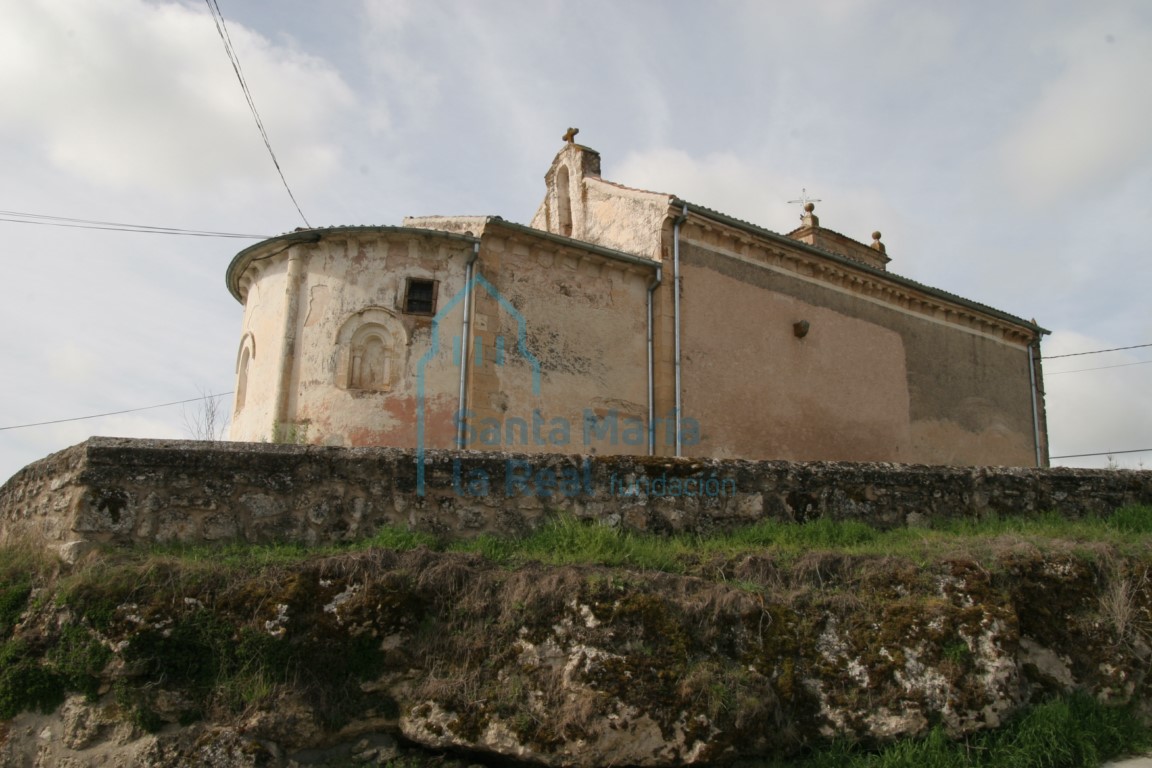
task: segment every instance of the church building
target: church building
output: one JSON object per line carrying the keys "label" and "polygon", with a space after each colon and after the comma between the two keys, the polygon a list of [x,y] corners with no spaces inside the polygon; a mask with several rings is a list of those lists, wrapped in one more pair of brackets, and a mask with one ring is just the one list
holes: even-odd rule
{"label": "church building", "polygon": [[294,231],[256,244],[238,253],[227,270],[227,287],[244,308],[231,434],[232,440],[494,451],[985,465],[1047,466],[1048,454],[1040,357],[1041,329],[1036,323],[891,273],[879,231],[868,244],[823,227],[809,202],[800,228],[782,235],[672,195],[630,188],[602,179],[600,153],[575,143],[572,130],[546,173],[546,195],[529,226],[491,217],[408,217],[401,226],[345,226]]}

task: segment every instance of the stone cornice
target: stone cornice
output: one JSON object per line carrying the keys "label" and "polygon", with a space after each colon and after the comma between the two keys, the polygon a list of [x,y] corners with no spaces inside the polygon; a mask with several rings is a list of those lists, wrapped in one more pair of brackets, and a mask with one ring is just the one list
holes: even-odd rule
{"label": "stone cornice", "polygon": [[245,277],[249,269],[254,263],[282,254],[297,245],[318,243],[325,239],[376,237],[397,235],[452,240],[471,245],[479,242],[478,237],[424,228],[367,225],[330,227],[296,231],[262,241],[240,251],[229,264],[225,278],[229,292],[243,305],[248,287],[254,276]]}
{"label": "stone cornice", "polygon": [[[740,260],[780,271],[910,313],[1014,344],[1027,345],[1037,340],[1046,330],[1028,322],[991,308],[808,245],[710,211],[696,209],[688,205],[689,218],[681,227],[681,238],[709,246]],[[677,201],[678,205],[669,209],[670,218],[683,214],[683,202]]]}

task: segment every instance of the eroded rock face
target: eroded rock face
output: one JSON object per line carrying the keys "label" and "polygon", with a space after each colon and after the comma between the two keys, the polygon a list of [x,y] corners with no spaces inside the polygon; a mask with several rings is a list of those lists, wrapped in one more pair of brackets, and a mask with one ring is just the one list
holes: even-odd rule
{"label": "eroded rock face", "polygon": [[3,726],[0,766],[69,765],[303,765],[329,758],[381,765],[408,749],[445,751],[495,765],[509,759],[550,766],[668,766],[721,763],[741,757],[786,754],[833,737],[879,742],[922,734],[938,724],[955,736],[997,726],[1022,706],[1076,686],[1116,702],[1147,696],[1152,616],[1147,561],[1099,548],[1037,550],[1029,544],[1003,544],[992,555],[956,557],[921,566],[903,558],[810,554],[785,566],[764,555],[699,563],[691,576],[591,567],[525,567],[509,571],[471,555],[375,551],[249,573],[193,577],[171,562],[131,580],[114,576],[72,594],[64,611],[45,593],[24,613],[9,642],[22,642],[29,661],[63,676],[64,658],[101,658],[92,697],[70,696],[50,715],[23,713]]}

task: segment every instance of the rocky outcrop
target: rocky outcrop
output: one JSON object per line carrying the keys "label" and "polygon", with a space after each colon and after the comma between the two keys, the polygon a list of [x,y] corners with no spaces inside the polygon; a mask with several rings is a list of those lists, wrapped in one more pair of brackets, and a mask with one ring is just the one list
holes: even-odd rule
{"label": "rocky outcrop", "polygon": [[[954,737],[997,726],[1026,705],[1076,687],[1113,703],[1147,696],[1152,599],[1148,575],[1152,557],[1084,543],[1035,545],[1016,537],[922,563],[913,558],[814,553],[782,561],[766,554],[698,557],[682,575],[593,567],[499,567],[475,555],[380,550],[248,568],[157,556],[93,564],[65,578],[37,585],[11,613],[0,676],[0,706],[49,710],[22,712],[3,725],[0,766],[287,766],[338,760],[382,765],[402,752],[453,755],[460,765],[517,762],[545,766],[670,766],[725,763],[740,757],[785,755],[835,737],[875,743],[922,734],[939,725]],[[40,697],[18,701],[32,680]],[[17,605],[10,589],[0,604]]]}

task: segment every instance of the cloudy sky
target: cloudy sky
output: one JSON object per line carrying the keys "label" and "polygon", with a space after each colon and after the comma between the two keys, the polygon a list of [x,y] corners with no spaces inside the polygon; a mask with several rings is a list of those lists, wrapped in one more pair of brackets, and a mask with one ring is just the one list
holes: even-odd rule
{"label": "cloudy sky", "polygon": [[[817,199],[822,224],[863,240],[882,229],[893,271],[1038,322],[1050,330],[1045,356],[1152,343],[1150,239],[1152,204],[1152,5],[1142,0],[1053,0],[953,3],[894,0],[738,1],[622,0],[218,0],[249,87],[289,184],[310,224],[399,224],[405,214],[493,214],[526,224],[543,194],[543,176],[568,126],[579,126],[581,142],[601,151],[606,179],[671,193],[782,232],[794,228],[801,189]],[[304,226],[263,145],[206,4],[187,0],[0,0],[0,346],[0,428],[136,408],[231,390],[242,311],[223,286],[225,265],[252,240],[151,234],[45,225],[71,219],[266,236]],[[1046,362],[1052,455],[1152,448],[1151,348],[1050,360]],[[188,437],[182,406],[0,432],[0,481],[28,462],[94,435]],[[1114,455],[1120,466],[1152,465],[1151,453]],[[1054,463],[1100,467],[1109,460],[1100,456]]]}

